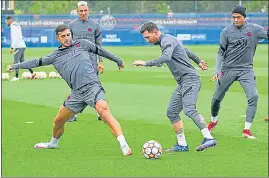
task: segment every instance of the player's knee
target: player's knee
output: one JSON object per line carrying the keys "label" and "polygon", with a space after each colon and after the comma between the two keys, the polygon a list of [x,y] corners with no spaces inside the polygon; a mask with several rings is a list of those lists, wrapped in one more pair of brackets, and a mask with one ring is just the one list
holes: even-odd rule
{"label": "player's knee", "polygon": [[198,113],[194,106],[192,107],[187,107],[183,108],[184,114],[190,118],[194,118],[192,117]]}
{"label": "player's knee", "polygon": [[174,122],[179,120],[179,116],[174,112],[173,111],[168,109],[166,114],[171,123],[175,123]]}
{"label": "player's knee", "polygon": [[58,127],[60,127],[64,125],[65,123],[64,119],[63,119],[60,117],[56,116],[54,120],[54,125]]}
{"label": "player's knee", "polygon": [[257,103],[259,97],[258,94],[253,94],[252,96],[248,98],[248,103]]}
{"label": "player's knee", "polygon": [[100,100],[96,102],[96,106],[95,107],[100,116],[102,116],[104,113],[108,111],[108,107],[107,102],[103,100]]}

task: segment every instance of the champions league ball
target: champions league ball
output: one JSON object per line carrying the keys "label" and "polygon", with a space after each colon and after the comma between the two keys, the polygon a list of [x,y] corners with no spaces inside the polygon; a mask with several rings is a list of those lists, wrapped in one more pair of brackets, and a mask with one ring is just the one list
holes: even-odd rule
{"label": "champions league ball", "polygon": [[2,80],[8,80],[9,78],[9,74],[7,73],[2,73]]}
{"label": "champions league ball", "polygon": [[162,153],[162,147],[160,143],[154,140],[150,140],[145,143],[144,144],[142,148],[142,152],[145,158],[150,159],[157,159],[161,157]]}

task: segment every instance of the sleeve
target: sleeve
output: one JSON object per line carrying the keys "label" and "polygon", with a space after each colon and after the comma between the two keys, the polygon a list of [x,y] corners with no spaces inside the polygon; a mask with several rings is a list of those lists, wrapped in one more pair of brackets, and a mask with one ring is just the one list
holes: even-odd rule
{"label": "sleeve", "polygon": [[17,42],[17,36],[19,33],[18,32],[18,28],[17,28],[13,25],[11,25],[11,48],[15,48],[14,47]]}
{"label": "sleeve", "polygon": [[150,66],[148,67],[155,66],[160,66],[162,64],[167,62],[171,60],[172,54],[173,52],[175,47],[173,43],[168,39],[164,39],[161,41],[162,55],[160,57],[154,60],[151,60],[146,62],[146,66]]}
{"label": "sleeve", "polygon": [[227,43],[227,38],[225,34],[225,31],[223,30],[220,35],[220,45],[217,55],[216,60],[215,73],[218,74],[220,73],[222,63],[223,63],[225,53],[226,53],[228,42]]}
{"label": "sleeve", "polygon": [[43,66],[49,65],[53,63],[53,59],[54,59],[52,55],[47,55],[49,56],[46,56],[42,58],[36,59],[25,61],[21,63],[14,64],[12,65],[12,69],[17,69],[21,68],[22,69],[29,69],[38,67]]}
{"label": "sleeve", "polygon": [[[102,46],[102,37],[101,28],[99,23],[96,23],[96,30],[94,35],[95,37],[95,41],[97,45]],[[99,63],[101,61],[102,62],[103,61],[101,56],[98,56],[99,60]]]}
{"label": "sleeve", "polygon": [[192,51],[186,48],[184,48],[189,58],[193,60],[198,66],[200,62],[201,61],[199,57],[195,55]]}
{"label": "sleeve", "polygon": [[118,66],[121,66],[123,63],[123,61],[118,57],[108,51],[107,51],[101,47],[87,40],[82,40],[86,43],[87,49],[90,52],[106,58],[117,63]]}
{"label": "sleeve", "polygon": [[268,39],[269,33],[268,35],[268,30],[267,30],[261,26],[256,24],[255,23],[255,27],[254,25],[257,35],[258,39]]}

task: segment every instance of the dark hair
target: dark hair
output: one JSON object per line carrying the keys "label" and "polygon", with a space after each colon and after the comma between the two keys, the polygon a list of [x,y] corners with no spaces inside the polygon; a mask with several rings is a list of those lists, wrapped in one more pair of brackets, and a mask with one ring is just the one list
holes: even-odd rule
{"label": "dark hair", "polygon": [[55,30],[56,35],[60,32],[62,32],[67,29],[69,29],[69,27],[67,25],[63,24],[59,25]]}
{"label": "dark hair", "polygon": [[140,30],[140,34],[144,33],[145,31],[152,32],[154,31],[152,30],[156,30],[159,31],[159,29],[157,25],[155,23],[151,22],[146,22],[148,23],[144,23],[142,26]]}
{"label": "dark hair", "polygon": [[6,20],[13,20],[13,17],[12,16],[8,16],[7,15]]}

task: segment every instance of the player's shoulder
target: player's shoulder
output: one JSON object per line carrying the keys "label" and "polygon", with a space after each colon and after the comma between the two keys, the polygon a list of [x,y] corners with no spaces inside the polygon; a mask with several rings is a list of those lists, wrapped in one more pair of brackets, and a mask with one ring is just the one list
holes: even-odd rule
{"label": "player's shoulder", "polygon": [[234,24],[229,24],[225,26],[222,31],[224,32],[228,32],[233,30],[234,28]]}
{"label": "player's shoulder", "polygon": [[68,25],[72,25],[78,22],[80,20],[78,19],[74,19],[68,23]]}
{"label": "player's shoulder", "polygon": [[254,23],[248,23],[248,25],[247,23],[248,27],[255,28],[264,28],[262,26]]}
{"label": "player's shoulder", "polygon": [[86,39],[78,39],[74,41],[73,40],[74,44],[80,43],[83,47],[83,45],[87,45],[92,44],[92,42]]}
{"label": "player's shoulder", "polygon": [[162,41],[165,42],[172,42],[177,41],[177,38],[169,34],[163,34]]}

